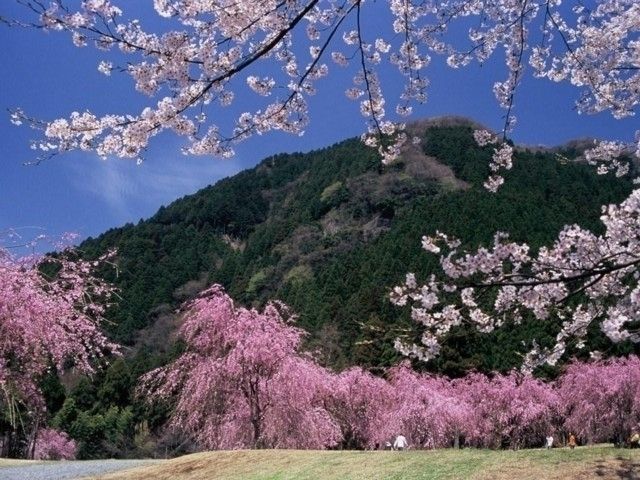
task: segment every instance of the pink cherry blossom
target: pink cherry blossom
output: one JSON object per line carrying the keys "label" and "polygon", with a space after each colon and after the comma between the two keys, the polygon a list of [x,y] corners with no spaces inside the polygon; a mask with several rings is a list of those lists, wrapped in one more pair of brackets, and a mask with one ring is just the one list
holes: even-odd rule
{"label": "pink cherry blossom", "polygon": [[337,373],[318,365],[313,358],[299,350],[302,332],[291,324],[294,317],[283,304],[268,304],[263,311],[251,310],[236,305],[220,286],[215,285],[184,307],[184,321],[178,333],[186,344],[185,352],[171,364],[142,376],[139,393],[151,401],[165,401],[172,409],[169,426],[189,435],[199,448],[214,449],[245,448],[381,448],[399,434],[405,435],[411,448],[436,448],[466,445],[481,448],[521,448],[542,446],[546,435],[573,431],[586,441],[608,441],[614,434],[621,438],[640,420],[638,357],[609,362],[574,363],[555,382],[545,382],[518,372],[488,376],[475,373],[456,379],[414,371],[407,360],[378,377],[356,366]]}
{"label": "pink cherry blossom", "polygon": [[186,352],[171,364],[148,373],[142,379],[141,393],[153,399],[171,399],[174,409],[170,424],[192,434],[202,448],[245,448],[250,447],[293,448],[323,448],[337,444],[341,437],[339,426],[329,414],[323,402],[331,388],[331,377],[328,372],[298,351],[303,332],[291,324],[293,318],[284,305],[272,302],[261,311],[236,306],[219,285],[214,285],[186,307],[185,319],[178,333],[188,346]]}
{"label": "pink cherry blossom", "polygon": [[[105,355],[118,352],[117,346],[108,341],[99,328],[99,324],[114,292],[111,287],[90,274],[100,260],[92,262],[74,259],[74,253],[70,251],[61,252],[54,257],[34,257],[13,258],[6,250],[0,249],[0,365],[0,407],[13,430],[29,429],[34,421],[36,434],[46,407],[39,386],[41,377],[53,369],[59,373],[72,368],[87,374],[93,373],[97,365],[107,360]],[[101,260],[105,260],[112,254],[108,254]],[[42,272],[50,272],[51,277]]]}
{"label": "pink cherry blossom", "polygon": [[469,423],[473,426],[465,431],[465,438],[468,444],[484,448],[496,448],[507,447],[515,449],[541,445],[545,436],[556,429],[555,421],[558,417],[558,398],[552,386],[528,376],[512,373],[508,375],[496,375],[490,378],[480,374],[472,374],[454,382],[455,388],[459,395],[470,404],[473,417]]}
{"label": "pink cherry blossom", "polygon": [[558,390],[563,409],[566,430],[575,433],[582,441],[590,443],[614,441],[621,444],[627,440],[632,432],[640,426],[640,361],[637,357],[589,363],[573,363],[558,381]]}
{"label": "pink cherry blossom", "polygon": [[38,432],[34,450],[33,458],[36,460],[71,460],[75,459],[77,447],[75,441],[69,438],[68,434],[52,429],[43,429]]}

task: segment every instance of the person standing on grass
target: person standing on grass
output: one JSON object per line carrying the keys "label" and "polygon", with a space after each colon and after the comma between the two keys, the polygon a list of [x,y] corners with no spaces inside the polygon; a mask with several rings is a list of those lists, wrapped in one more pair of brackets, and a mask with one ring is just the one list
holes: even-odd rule
{"label": "person standing on grass", "polygon": [[576,442],[576,438],[574,434],[572,433],[570,433],[568,441],[568,445],[572,450],[576,447],[577,443]]}
{"label": "person standing on grass", "polygon": [[552,435],[550,435],[546,437],[545,449],[551,449],[553,446],[554,439]]}
{"label": "person standing on grass", "polygon": [[396,437],[393,446],[395,450],[404,450],[408,447],[408,443],[405,437],[401,434]]}

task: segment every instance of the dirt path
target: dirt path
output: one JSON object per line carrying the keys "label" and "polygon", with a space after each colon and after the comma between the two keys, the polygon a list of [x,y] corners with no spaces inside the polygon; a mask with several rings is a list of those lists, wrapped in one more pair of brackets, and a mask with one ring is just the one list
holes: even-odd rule
{"label": "dirt path", "polygon": [[0,466],[0,479],[5,480],[72,480],[84,478],[157,463],[157,460],[89,460],[87,461],[71,461],[32,463],[21,465],[14,465],[3,467]]}

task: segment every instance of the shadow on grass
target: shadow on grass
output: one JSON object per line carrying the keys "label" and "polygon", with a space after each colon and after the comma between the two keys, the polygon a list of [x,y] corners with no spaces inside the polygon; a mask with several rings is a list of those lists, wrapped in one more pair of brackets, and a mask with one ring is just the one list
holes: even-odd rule
{"label": "shadow on grass", "polygon": [[640,480],[640,461],[626,458],[619,456],[612,461],[605,463],[601,462],[596,465],[595,475],[599,478],[613,479],[634,480]]}

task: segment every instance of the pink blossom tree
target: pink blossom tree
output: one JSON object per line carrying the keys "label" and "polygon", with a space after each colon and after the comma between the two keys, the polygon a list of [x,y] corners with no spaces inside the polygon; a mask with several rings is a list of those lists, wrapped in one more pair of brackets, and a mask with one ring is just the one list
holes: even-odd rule
{"label": "pink blossom tree", "polygon": [[271,413],[265,416],[264,436],[268,441],[267,445],[273,448],[317,449],[336,446],[342,439],[340,428],[335,418],[330,413],[327,407],[326,399],[331,394],[333,386],[333,374],[310,359],[306,358],[298,358],[285,364],[270,393],[272,400],[269,408]]}
{"label": "pink blossom tree", "polygon": [[459,447],[461,436],[468,436],[467,430],[473,426],[473,408],[471,403],[456,390],[448,379],[415,372],[407,362],[391,369],[388,375],[390,384],[393,390],[393,402],[387,414],[386,424],[393,430],[404,434],[414,448],[426,448]]}
{"label": "pink blossom tree", "polygon": [[[40,378],[52,369],[61,372],[72,367],[83,373],[92,374],[97,362],[104,360],[106,353],[117,352],[117,347],[108,341],[99,328],[99,323],[113,291],[111,287],[90,275],[97,262],[72,260],[69,251],[54,257],[14,258],[0,248],[0,358],[0,408],[6,422],[2,432],[2,455],[24,455],[20,448],[20,440],[26,433],[25,428],[32,429],[30,446],[26,449],[32,454],[39,427],[44,418],[45,406],[39,386]],[[44,270],[52,272],[49,277]]]}
{"label": "pink blossom tree", "polygon": [[606,361],[583,363],[572,363],[558,381],[558,389],[565,421],[565,429],[575,434],[587,443],[612,441],[621,445],[627,440],[632,432],[640,427],[640,358],[634,356]]}
{"label": "pink blossom tree", "polygon": [[354,367],[337,374],[333,381],[331,391],[326,401],[327,409],[340,427],[342,444],[342,448],[359,449],[372,448],[383,444],[397,434],[390,427],[387,416],[395,401],[395,393],[391,385],[383,379],[375,376],[359,367]]}
{"label": "pink blossom tree", "polygon": [[75,459],[77,447],[74,440],[70,439],[66,433],[47,428],[40,431],[35,443],[33,458],[39,460],[70,460]]}
{"label": "pink blossom tree", "polygon": [[542,445],[546,435],[555,431],[558,414],[558,399],[551,385],[544,383],[529,376],[513,373],[507,375],[499,375],[489,378],[481,374],[470,374],[454,383],[460,397],[466,400],[472,407],[473,417],[464,433],[468,444],[484,448],[497,448],[506,447],[515,449]]}
{"label": "pink blossom tree", "polygon": [[323,401],[331,385],[329,373],[298,352],[303,331],[290,324],[293,319],[283,304],[269,303],[262,312],[237,306],[220,286],[214,285],[187,306],[184,321],[178,333],[186,344],[186,352],[169,365],[150,372],[143,377],[140,390],[143,395],[171,402],[173,407],[171,425],[187,432],[204,448],[283,447],[291,448],[321,448],[336,444],[340,438],[340,430],[324,407]]}

